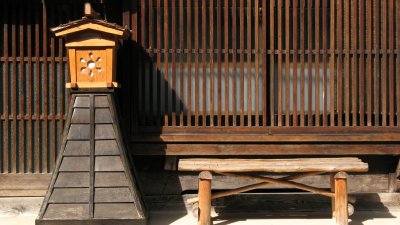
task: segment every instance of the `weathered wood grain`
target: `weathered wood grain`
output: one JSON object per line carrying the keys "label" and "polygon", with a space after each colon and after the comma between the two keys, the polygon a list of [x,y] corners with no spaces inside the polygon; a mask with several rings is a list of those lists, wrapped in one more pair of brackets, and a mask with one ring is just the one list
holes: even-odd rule
{"label": "weathered wood grain", "polygon": [[335,209],[334,218],[336,222],[337,225],[347,225],[348,223],[348,200],[347,179],[347,174],[343,172],[340,172],[335,175],[334,180],[335,178],[335,193],[334,197],[335,199]]}
{"label": "weathered wood grain", "polygon": [[211,189],[212,175],[209,171],[204,171],[199,174],[199,182],[198,180],[199,186],[198,190],[199,202],[198,223],[198,225],[210,225],[212,224],[211,217]]}
{"label": "weathered wood grain", "polygon": [[121,187],[128,186],[128,181],[126,177],[125,173],[121,172],[96,172],[95,175],[95,181],[94,183],[95,187],[102,187],[117,186]]}
{"label": "weathered wood grain", "polygon": [[89,201],[89,188],[56,188],[58,189],[54,189],[50,197],[49,202],[50,203],[88,203]]}
{"label": "weathered wood grain", "polygon": [[191,158],[187,159],[180,159],[178,165],[178,170],[183,171],[203,171],[226,172],[251,172],[255,171],[262,172],[314,172],[318,171],[331,172],[339,171],[358,172],[364,172],[368,171],[368,164],[364,163],[356,158],[319,158],[285,159],[282,160],[278,159],[217,159],[209,158],[205,159],[197,158]]}
{"label": "weathered wood grain", "polygon": [[94,193],[94,202],[97,203],[113,203],[119,202],[117,203],[128,202],[134,202],[134,200],[129,188],[128,187],[120,188],[115,188],[115,185],[114,187],[102,188],[95,188]]}
{"label": "weathered wood grain", "polygon": [[84,157],[64,157],[61,163],[60,170],[61,171],[67,172],[67,171],[71,172],[72,171],[77,171],[82,172],[89,171],[90,163],[90,158],[86,156],[82,156]]}

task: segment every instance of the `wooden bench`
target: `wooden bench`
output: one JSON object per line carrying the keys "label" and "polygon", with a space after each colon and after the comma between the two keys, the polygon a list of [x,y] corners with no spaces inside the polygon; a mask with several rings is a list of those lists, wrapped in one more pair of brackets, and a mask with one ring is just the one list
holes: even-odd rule
{"label": "wooden bench", "polygon": [[[368,171],[368,164],[361,161],[360,159],[351,157],[343,158],[307,158],[285,159],[226,159],[204,158],[194,158],[180,159],[178,163],[178,171],[200,171],[199,178],[198,198],[189,199],[188,202],[193,203],[198,202],[198,225],[211,225],[211,199],[223,197],[240,193],[259,188],[265,188],[272,184],[299,189],[332,198],[332,216],[337,225],[348,225],[349,207],[353,207],[348,203],[354,203],[355,199],[348,196],[347,187],[347,172],[364,172]],[[259,181],[259,183],[221,192],[211,193],[211,187],[212,173],[241,178],[249,178]],[[293,180],[305,177],[323,174],[329,173],[331,177],[330,182],[330,189],[323,189],[310,186],[292,181]],[[284,173],[297,173],[277,179],[262,176],[258,176],[243,174],[245,172],[261,172]]]}

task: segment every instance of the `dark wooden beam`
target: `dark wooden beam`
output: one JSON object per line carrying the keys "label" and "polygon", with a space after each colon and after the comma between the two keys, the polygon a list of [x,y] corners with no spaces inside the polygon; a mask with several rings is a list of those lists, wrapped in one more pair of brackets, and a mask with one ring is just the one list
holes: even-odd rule
{"label": "dark wooden beam", "polygon": [[373,144],[351,143],[334,144],[330,143],[307,144],[295,143],[291,144],[281,143],[272,143],[246,144],[242,143],[238,144],[212,143],[214,144],[184,143],[179,144],[175,143],[155,143],[151,144],[145,143],[131,143],[131,153],[135,155],[316,155],[314,154],[321,155],[400,155],[400,143],[379,143]]}

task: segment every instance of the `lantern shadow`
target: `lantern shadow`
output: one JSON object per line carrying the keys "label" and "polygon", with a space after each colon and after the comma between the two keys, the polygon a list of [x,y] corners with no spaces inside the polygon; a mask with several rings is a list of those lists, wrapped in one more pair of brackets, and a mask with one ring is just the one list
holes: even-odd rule
{"label": "lantern shadow", "polygon": [[[166,171],[164,167],[166,163],[165,145],[160,136],[167,121],[171,121],[174,109],[186,112],[186,107],[171,83],[171,73],[172,68],[167,69],[170,79],[164,79],[165,71],[163,63],[161,68],[157,68],[157,60],[154,56],[149,54],[141,45],[131,40],[128,40],[123,42],[123,47],[118,50],[117,80],[122,84],[122,88],[116,91],[119,103],[121,126],[123,130],[126,142],[130,144],[135,143],[133,140],[139,136],[146,137],[148,135],[152,137],[151,143],[156,143],[158,151],[156,155],[145,155],[146,149],[134,149],[131,146],[128,150],[131,163],[136,170],[139,179],[142,195],[145,201],[147,210],[152,221],[152,214],[165,211],[174,212],[164,220],[165,224],[169,224],[188,214],[181,194],[182,190],[180,177],[180,173],[173,171]],[[140,150],[143,154],[137,154]],[[177,124],[181,123],[178,119]]]}

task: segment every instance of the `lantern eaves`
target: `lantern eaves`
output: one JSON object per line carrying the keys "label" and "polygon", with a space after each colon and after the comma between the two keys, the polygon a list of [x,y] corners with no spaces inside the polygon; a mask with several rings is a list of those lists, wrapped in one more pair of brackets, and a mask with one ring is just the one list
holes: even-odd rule
{"label": "lantern eaves", "polygon": [[126,27],[119,26],[119,25],[102,20],[83,17],[82,19],[76,20],[50,29],[56,36],[66,36],[74,33],[81,32],[87,30],[92,30],[114,35],[122,39],[127,38],[130,34],[130,30]]}

